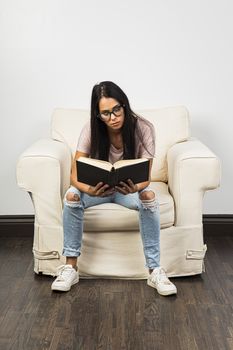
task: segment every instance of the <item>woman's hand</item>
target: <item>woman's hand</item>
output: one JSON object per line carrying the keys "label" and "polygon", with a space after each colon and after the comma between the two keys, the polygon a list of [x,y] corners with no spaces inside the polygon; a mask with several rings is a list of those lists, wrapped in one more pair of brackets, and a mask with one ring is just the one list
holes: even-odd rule
{"label": "woman's hand", "polygon": [[138,188],[137,184],[135,184],[129,179],[128,178],[127,183],[125,182],[120,182],[120,185],[122,186],[116,186],[114,187],[118,190],[117,191],[125,195],[132,193],[138,192]]}
{"label": "woman's hand", "polygon": [[115,192],[114,188],[110,188],[108,184],[106,184],[104,185],[102,181],[95,186],[89,186],[88,193],[90,196],[94,196],[105,197],[110,195],[114,193]]}

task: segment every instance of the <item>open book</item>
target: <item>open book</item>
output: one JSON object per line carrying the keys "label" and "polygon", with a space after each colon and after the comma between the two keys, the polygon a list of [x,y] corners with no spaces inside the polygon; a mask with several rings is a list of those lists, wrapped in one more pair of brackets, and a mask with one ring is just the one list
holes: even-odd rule
{"label": "open book", "polygon": [[107,184],[111,187],[118,185],[120,181],[126,182],[129,178],[135,184],[149,180],[149,160],[145,158],[132,159],[126,160],[120,160],[113,164],[109,162],[90,158],[85,157],[81,157],[76,161],[77,171],[77,181],[94,186],[98,183],[103,181],[103,184]]}

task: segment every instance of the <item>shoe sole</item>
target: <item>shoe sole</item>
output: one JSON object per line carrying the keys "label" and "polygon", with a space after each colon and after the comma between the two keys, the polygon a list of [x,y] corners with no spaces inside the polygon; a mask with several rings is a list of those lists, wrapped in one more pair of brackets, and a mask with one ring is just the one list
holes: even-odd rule
{"label": "shoe sole", "polygon": [[177,294],[177,290],[175,289],[174,289],[170,291],[166,291],[162,292],[158,290],[154,284],[148,280],[147,279],[147,284],[151,287],[157,290],[157,292],[161,295],[166,296],[170,295]]}
{"label": "shoe sole", "polygon": [[72,283],[70,287],[64,288],[66,287],[61,287],[51,286],[51,289],[54,291],[63,291],[65,292],[70,290],[73,285],[79,282],[79,279],[75,279]]}

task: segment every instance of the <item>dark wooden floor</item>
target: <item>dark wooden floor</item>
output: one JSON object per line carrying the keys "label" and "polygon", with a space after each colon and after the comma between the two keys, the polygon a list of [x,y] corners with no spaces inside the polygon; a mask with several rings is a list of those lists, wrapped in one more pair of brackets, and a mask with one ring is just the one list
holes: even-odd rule
{"label": "dark wooden floor", "polygon": [[43,349],[62,350],[68,349],[87,350],[101,349],[106,350],[119,350],[123,349],[142,350],[162,349],[169,350],[222,350],[233,349],[233,236],[227,234],[221,237],[208,235],[205,240],[208,246],[206,261],[206,273],[198,276],[182,278],[172,278],[178,289],[178,296],[163,297],[157,294],[155,290],[147,286],[145,281],[99,280],[82,280],[67,293],[53,293],[50,288],[53,278],[48,276],[35,275],[33,271],[33,263],[31,249],[33,240],[29,237],[22,237],[2,236],[0,244],[0,350],[17,349],[39,350]]}

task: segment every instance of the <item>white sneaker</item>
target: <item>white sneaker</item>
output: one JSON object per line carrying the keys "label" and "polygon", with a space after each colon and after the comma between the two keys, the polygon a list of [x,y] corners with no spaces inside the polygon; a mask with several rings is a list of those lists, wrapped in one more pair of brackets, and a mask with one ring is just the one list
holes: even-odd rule
{"label": "white sneaker", "polygon": [[160,268],[155,268],[149,276],[147,282],[148,285],[156,289],[157,289],[158,293],[164,296],[165,296],[178,293],[177,292],[177,289],[175,285],[167,278],[165,271],[163,268],[159,267]]}
{"label": "white sneaker", "polygon": [[61,265],[58,269],[58,275],[54,282],[52,283],[51,288],[52,290],[63,291],[69,291],[71,288],[71,286],[79,282],[79,274],[72,266],[72,265],[67,264],[69,265]]}

